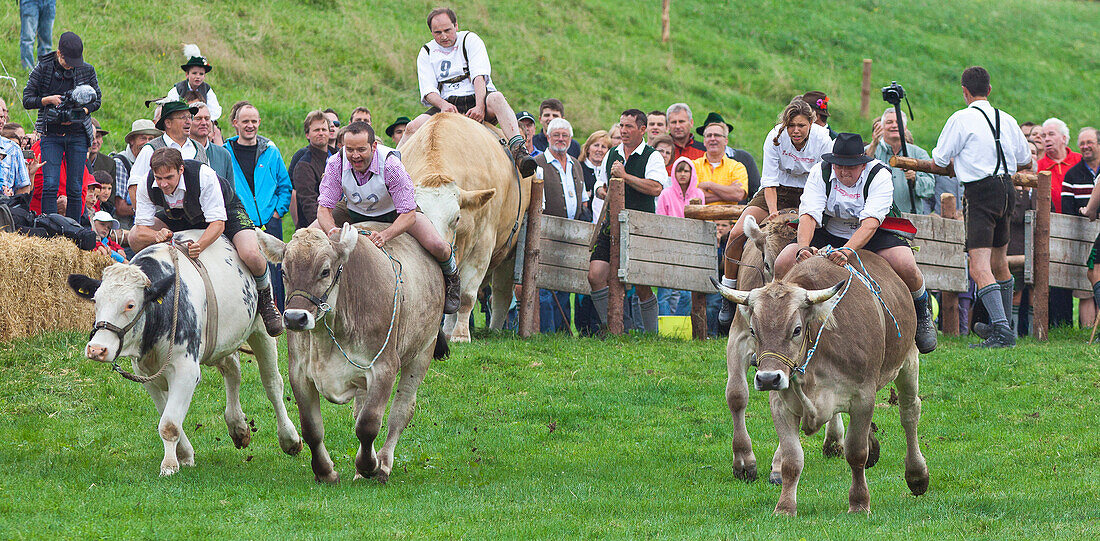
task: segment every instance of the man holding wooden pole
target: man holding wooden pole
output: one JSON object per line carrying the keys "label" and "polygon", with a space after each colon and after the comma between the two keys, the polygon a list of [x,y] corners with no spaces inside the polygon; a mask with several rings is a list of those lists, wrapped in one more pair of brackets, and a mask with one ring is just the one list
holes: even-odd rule
{"label": "man holding wooden pole", "polygon": [[957,178],[963,183],[966,200],[966,245],[969,258],[969,273],[978,286],[977,296],[988,311],[993,332],[985,341],[971,347],[1014,347],[1017,339],[1006,317],[1006,306],[1011,306],[1014,282],[1007,262],[1007,247],[1009,239],[1009,224],[1015,202],[1012,174],[1017,170],[1028,168],[1031,159],[1029,147],[1013,117],[992,107],[987,100],[991,90],[989,73],[979,65],[965,69],[961,77],[962,93],[968,107],[953,114],[948,120],[931,155],[936,165],[946,167],[953,162]]}

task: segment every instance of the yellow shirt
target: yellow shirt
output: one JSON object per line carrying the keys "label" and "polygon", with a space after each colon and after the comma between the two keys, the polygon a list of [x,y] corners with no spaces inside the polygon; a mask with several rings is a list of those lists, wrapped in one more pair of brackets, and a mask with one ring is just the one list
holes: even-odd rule
{"label": "yellow shirt", "polygon": [[[747,194],[748,184],[748,177],[745,165],[724,155],[718,167],[712,167],[705,155],[693,161],[697,172],[697,181],[699,185],[707,181],[726,186],[739,185]],[[734,203],[729,201],[715,201],[707,204],[729,204]]]}

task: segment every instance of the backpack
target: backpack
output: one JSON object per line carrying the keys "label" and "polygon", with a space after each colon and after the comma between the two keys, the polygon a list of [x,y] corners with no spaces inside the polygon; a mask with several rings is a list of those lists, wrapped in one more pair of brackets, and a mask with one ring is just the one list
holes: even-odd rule
{"label": "backpack", "polygon": [[[915,238],[916,229],[912,222],[902,217],[902,213],[895,203],[892,203],[890,210],[880,224],[878,228],[897,235],[907,239]],[[831,182],[832,164],[822,161],[821,166],[822,177],[825,184],[825,197],[827,202],[831,191]],[[864,202],[868,199],[871,182],[879,172],[888,167],[880,162],[874,166],[868,174],[863,190]],[[823,215],[822,228],[828,220],[828,215]]]}

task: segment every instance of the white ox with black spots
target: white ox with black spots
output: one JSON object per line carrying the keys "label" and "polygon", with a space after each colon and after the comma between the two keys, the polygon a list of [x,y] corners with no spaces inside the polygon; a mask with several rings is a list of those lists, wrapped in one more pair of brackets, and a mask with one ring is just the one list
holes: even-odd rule
{"label": "white ox with black spots", "polygon": [[[159,474],[172,475],[182,466],[194,466],[194,451],[182,426],[201,375],[200,364],[215,366],[223,376],[226,389],[225,419],[235,445],[240,449],[250,444],[251,431],[239,401],[241,374],[237,350],[247,341],[255,354],[265,391],[274,408],[280,447],[291,456],[302,450],[301,440],[283,402],[283,380],[278,370],[276,340],[268,336],[257,310],[256,284],[229,241],[221,236],[198,257],[210,276],[217,302],[218,319],[209,323],[217,326],[217,343],[207,348],[205,333],[209,303],[204,282],[196,267],[180,252],[166,244],[156,244],[141,251],[129,264],[116,263],[104,269],[102,281],[75,274],[69,276],[69,284],[80,297],[94,301],[97,325],[86,346],[85,353],[89,359],[110,364],[120,357],[131,357],[133,372],[141,377],[155,374],[170,357],[171,361],[159,377],[143,384],[160,413],[158,428],[165,450]],[[176,257],[180,278],[178,315],[172,315],[175,277],[171,257]],[[189,231],[177,234],[176,240],[196,240],[202,231]],[[177,317],[174,337],[171,332],[173,317]],[[102,327],[105,322],[122,332]]]}

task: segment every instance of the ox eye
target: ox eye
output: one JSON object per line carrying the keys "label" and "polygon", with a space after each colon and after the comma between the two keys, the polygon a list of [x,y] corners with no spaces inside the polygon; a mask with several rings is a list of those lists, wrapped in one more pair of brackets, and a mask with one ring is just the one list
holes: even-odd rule
{"label": "ox eye", "polygon": [[802,331],[802,326],[800,325],[796,325],[794,329],[793,328],[792,337],[796,337],[800,335]]}
{"label": "ox eye", "polygon": [[135,303],[131,302],[129,302],[126,306],[125,310],[128,311],[132,310],[136,307]]}
{"label": "ox eye", "polygon": [[330,269],[326,268],[321,271],[320,276],[323,278],[328,277],[330,274]]}
{"label": "ox eye", "polygon": [[751,336],[755,337],[756,335],[754,328],[753,329],[750,325],[749,330],[749,332]]}

